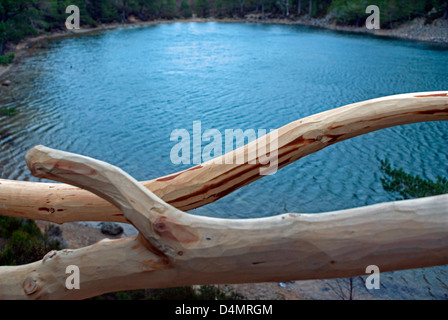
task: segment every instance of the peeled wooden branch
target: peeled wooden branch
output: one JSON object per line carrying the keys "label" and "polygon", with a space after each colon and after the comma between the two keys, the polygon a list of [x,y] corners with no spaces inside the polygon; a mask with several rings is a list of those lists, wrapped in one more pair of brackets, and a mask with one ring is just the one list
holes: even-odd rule
{"label": "peeled wooden branch", "polygon": [[[366,133],[393,126],[418,122],[448,120],[448,91],[438,92],[412,93],[380,98],[361,102],[330,110],[295,121],[282,127],[277,130],[278,136],[279,168],[335,143]],[[65,184],[42,183],[0,180],[0,215],[5,215],[52,221],[58,223],[73,221],[108,221],[127,222],[123,214],[109,203],[87,191]],[[210,161],[187,170],[149,181],[142,182],[144,186],[166,202],[183,211],[193,209],[212,202],[260,178],[259,166],[246,163],[230,165],[218,164]],[[249,146],[245,146],[232,152],[247,154]]]}
{"label": "peeled wooden branch", "polygon": [[[286,214],[267,218],[235,220],[196,216],[184,213],[164,202],[123,171],[106,163],[86,157],[41,147],[35,147],[27,154],[27,161],[34,174],[83,187],[108,200],[122,210],[125,216],[141,232],[139,236],[113,241],[108,240],[77,250],[64,250],[47,254],[42,261],[18,267],[0,267],[0,299],[74,299],[85,298],[112,291],[143,288],[158,288],[197,284],[238,283],[344,277],[365,274],[366,267],[373,264],[378,266],[382,272],[403,269],[448,264],[448,195],[380,204],[365,207],[318,214]],[[81,289],[68,290],[65,286],[67,265],[78,265],[81,273]]]}
{"label": "peeled wooden branch", "polygon": [[[0,180],[0,214],[59,222],[93,220],[130,222],[140,231],[139,236],[113,241],[103,241],[85,248],[48,253],[42,261],[15,267],[0,267],[0,299],[71,299],[91,297],[102,293],[128,289],[168,287],[197,284],[279,281],[342,277],[364,274],[368,265],[377,265],[382,272],[448,264],[448,195],[412,200],[392,202],[365,207],[318,214],[286,214],[267,218],[236,220],[196,216],[180,211],[197,207],[213,201],[259,178],[259,165],[244,164],[224,165],[211,161],[185,171],[147,182],[145,187],[120,169],[97,160],[40,146],[32,149],[26,156],[27,163],[34,175],[76,185],[35,183]],[[401,95],[367,101],[335,109],[302,119],[278,129],[279,168],[336,142],[386,127],[414,122],[448,120],[448,92],[432,92]],[[67,265],[77,265],[81,272],[81,290],[68,290],[65,286]],[[233,152],[247,154],[251,146],[246,146]]]}

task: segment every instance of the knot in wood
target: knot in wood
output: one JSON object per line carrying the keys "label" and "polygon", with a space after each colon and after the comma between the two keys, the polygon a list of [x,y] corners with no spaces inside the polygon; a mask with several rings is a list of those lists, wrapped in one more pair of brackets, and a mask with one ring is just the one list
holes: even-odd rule
{"label": "knot in wood", "polygon": [[24,282],[24,283],[23,287],[26,294],[29,295],[33,294],[37,289],[37,283],[34,279],[30,278],[27,278]]}
{"label": "knot in wood", "polygon": [[53,250],[49,252],[43,257],[42,262],[43,263],[55,256],[57,253],[57,251],[55,250]]}

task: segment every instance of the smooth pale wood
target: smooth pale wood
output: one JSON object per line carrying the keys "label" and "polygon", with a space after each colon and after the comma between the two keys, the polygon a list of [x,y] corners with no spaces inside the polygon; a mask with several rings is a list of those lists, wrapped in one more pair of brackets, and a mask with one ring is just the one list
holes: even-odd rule
{"label": "smooth pale wood", "polygon": [[[273,217],[253,219],[221,219],[197,216],[182,212],[159,199],[134,179],[118,168],[97,160],[39,146],[27,153],[27,161],[34,175],[55,179],[87,188],[98,195],[107,199],[122,210],[124,214],[141,232],[139,236],[113,241],[102,241],[94,245],[76,250],[64,250],[47,254],[42,261],[18,267],[0,267],[0,299],[81,299],[112,291],[144,288],[157,288],[199,284],[240,283],[346,277],[365,274],[366,266],[377,265],[381,272],[448,264],[448,195],[379,204],[365,207],[318,214],[285,214]],[[73,264],[80,268],[81,286],[80,290],[67,290],[65,286],[65,268]]]}
{"label": "smooth pale wood", "polygon": [[41,146],[36,146],[27,153],[25,157],[28,166],[34,176],[58,181],[81,187],[94,193],[113,204],[124,213],[125,218],[136,227],[154,248],[160,252],[174,257],[181,256],[185,259],[189,257],[183,253],[183,249],[179,243],[197,241],[198,236],[189,225],[197,222],[199,225],[208,220],[198,220],[197,216],[191,215],[183,212],[166,203],[144,187],[132,177],[119,168],[102,161],[76,154],[61,151]]}
{"label": "smooth pale wood", "polygon": [[[361,102],[330,110],[295,121],[278,129],[279,164],[280,168],[337,142],[380,129],[398,125],[429,121],[448,120],[448,91],[412,93],[380,98]],[[107,221],[128,222],[122,213],[108,202],[87,191],[66,184],[40,183],[5,180],[0,180],[0,215],[5,215],[51,221],[58,223],[73,221]],[[156,195],[175,207],[184,211],[196,208],[214,201],[262,177],[259,173],[260,164],[216,164],[216,159],[187,170],[141,183]],[[232,152],[234,156],[242,152],[247,157],[250,144]]]}

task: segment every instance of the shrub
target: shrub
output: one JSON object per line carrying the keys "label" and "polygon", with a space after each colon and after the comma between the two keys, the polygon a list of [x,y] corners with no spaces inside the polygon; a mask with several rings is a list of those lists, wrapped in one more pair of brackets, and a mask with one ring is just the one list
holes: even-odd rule
{"label": "shrub", "polygon": [[11,53],[6,55],[0,56],[0,65],[7,65],[11,63],[13,62],[11,61],[13,61],[15,57],[14,53]]}
{"label": "shrub", "polygon": [[49,241],[47,234],[43,234],[33,220],[22,219],[11,217],[0,216],[0,237],[2,241],[0,247],[0,265],[18,265],[30,263],[42,259],[45,254],[52,250],[60,250],[60,243],[57,241]]}
{"label": "shrub", "polygon": [[179,11],[180,15],[184,18],[191,18],[192,16],[192,12],[191,8],[189,4],[186,0],[182,0]]}
{"label": "shrub", "polygon": [[199,286],[197,290],[190,286],[161,289],[136,290],[128,291],[123,291],[105,294],[92,298],[94,300],[240,300],[244,298],[240,295],[232,291],[225,291],[215,286],[209,285],[202,286]]}
{"label": "shrub", "polygon": [[416,0],[412,1],[402,0],[378,0],[373,3],[366,0],[333,0],[328,10],[329,14],[331,12],[338,22],[344,24],[361,26],[370,14],[365,12],[367,6],[371,4],[377,5],[380,10],[380,19],[382,27],[391,28],[397,23],[401,23],[417,17],[425,16],[427,11],[425,0]]}

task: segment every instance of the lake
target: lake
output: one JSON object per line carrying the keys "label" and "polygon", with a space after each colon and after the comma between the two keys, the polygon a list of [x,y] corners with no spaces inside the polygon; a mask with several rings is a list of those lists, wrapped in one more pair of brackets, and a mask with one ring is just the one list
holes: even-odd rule
{"label": "lake", "polygon": [[[148,180],[188,168],[193,165],[174,165],[170,159],[170,152],[176,142],[170,140],[170,133],[177,128],[192,131],[194,121],[201,121],[202,130],[213,129],[274,129],[306,116],[355,102],[394,94],[448,89],[448,47],[286,25],[211,23],[177,23],[119,29],[86,36],[51,41],[49,47],[22,61],[14,70],[13,86],[0,89],[0,106],[16,107],[19,113],[13,117],[0,116],[0,178],[39,181],[30,174],[23,157],[27,150],[38,144],[94,157],[117,165],[139,180]],[[209,205],[192,211],[196,214],[219,217],[243,218],[268,216],[286,212],[315,213],[361,206],[394,200],[395,196],[384,192],[381,183],[380,159],[389,159],[393,165],[424,177],[448,176],[448,122],[430,122],[389,128],[338,143],[280,170],[274,175],[265,177]]]}

